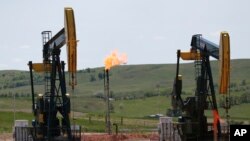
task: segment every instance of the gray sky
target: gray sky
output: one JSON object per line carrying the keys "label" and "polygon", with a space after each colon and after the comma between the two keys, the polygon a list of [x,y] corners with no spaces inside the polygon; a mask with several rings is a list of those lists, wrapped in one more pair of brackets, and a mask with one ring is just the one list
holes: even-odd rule
{"label": "gray sky", "polygon": [[[234,0],[70,0],[44,0],[40,1],[26,0],[17,0],[7,1],[1,1],[0,17],[1,15],[0,30],[0,50],[0,70],[11,69],[28,70],[27,61],[42,62],[42,45],[41,32],[45,30],[51,30],[54,36],[64,25],[64,7],[70,6],[74,9],[76,24],[78,42],[78,69],[97,67],[104,66],[104,59],[112,50],[117,49],[121,52],[127,53],[128,59],[128,64],[151,64],[176,63],[176,50],[179,49],[188,51],[190,47],[191,37],[194,34],[201,33],[206,38],[214,43],[218,44],[220,31],[228,31],[231,37],[231,56],[233,59],[240,58],[249,58],[250,24],[250,0],[242,0],[238,1]],[[61,58],[66,61],[66,49],[65,46],[62,50]]]}

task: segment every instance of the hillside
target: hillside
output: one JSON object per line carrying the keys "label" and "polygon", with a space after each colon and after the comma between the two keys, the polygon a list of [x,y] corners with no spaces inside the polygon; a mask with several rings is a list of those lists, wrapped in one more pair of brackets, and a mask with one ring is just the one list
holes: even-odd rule
{"label": "hillside", "polygon": [[[176,69],[176,64],[153,64],[151,65],[125,65],[112,68],[110,72],[110,87],[113,98],[117,100],[126,99],[135,99],[149,97],[159,95],[169,95],[171,92]],[[77,80],[78,84],[74,92],[74,96],[73,97],[75,110],[83,112],[103,112],[104,103],[102,99],[103,95],[103,68],[88,68],[83,70],[79,70],[77,74]],[[13,97],[13,95],[26,101],[29,101],[30,97],[29,72],[21,71],[0,71],[0,97]],[[250,59],[242,59],[238,60],[233,60],[231,64],[231,82],[232,86],[231,91],[231,95],[237,95],[245,93],[249,93],[250,83]],[[194,63],[187,63],[185,64],[181,64],[180,68],[180,72],[183,76],[183,95],[192,95],[195,87],[194,76]],[[44,88],[43,83],[43,74],[34,74],[35,82],[35,93],[42,93]],[[218,73],[218,61],[211,61],[214,82],[217,89]],[[5,103],[0,103],[2,107],[6,107],[6,109],[11,109],[12,107]],[[30,109],[30,105],[28,104],[26,109]],[[67,92],[72,93],[69,87]],[[67,74],[65,78],[68,78]]]}
{"label": "hillside", "polygon": [[[111,69],[110,76],[110,85],[111,93],[115,100],[111,102],[111,115],[113,122],[119,123],[123,117],[125,124],[119,128],[139,129],[143,130],[146,128],[154,129],[158,121],[146,118],[150,115],[159,113],[165,115],[167,110],[171,107],[171,97],[168,95],[172,92],[173,79],[175,74],[176,64],[155,64],[153,65],[128,65],[115,67]],[[73,94],[69,87],[67,92],[71,93],[71,108],[77,119],[78,124],[83,125],[86,131],[104,132],[104,117],[106,109],[103,93],[103,68],[87,68],[89,69],[79,70],[77,76],[78,84]],[[29,119],[29,121],[34,118],[31,109],[31,100],[29,80],[29,72],[9,70],[7,71],[0,71],[0,121],[5,121],[0,128],[0,133],[7,132],[12,132],[13,119]],[[249,110],[250,102],[250,59],[243,59],[241,60],[232,60],[231,71],[231,89],[230,93],[232,106],[229,111],[231,122],[250,122],[250,114]],[[195,88],[194,75],[194,63],[188,63],[180,65],[180,72],[183,76],[183,89],[182,97],[192,96]],[[35,94],[42,93],[44,88],[43,83],[43,74],[38,74],[34,73],[35,83]],[[211,62],[215,88],[218,88],[217,80],[218,78],[218,61],[213,61]],[[225,110],[221,106],[223,99],[222,95],[216,94],[221,119],[226,117]],[[208,118],[212,118],[212,113],[208,110],[206,114]]]}
{"label": "hillside", "polygon": [[[173,77],[174,79],[176,68],[176,64],[156,64],[148,65],[127,65],[115,67],[111,69],[110,74],[110,86],[112,90],[115,94],[129,93],[141,91],[154,91],[157,85],[159,86],[161,90],[168,90],[172,89]],[[30,84],[29,72],[21,71],[15,71],[13,70],[9,71],[2,70],[0,73],[0,95],[3,95],[5,93],[15,93],[17,92],[26,94],[30,94],[30,89],[29,82]],[[97,93],[103,91],[103,80],[102,78],[103,68],[88,68],[83,70],[79,70],[77,74],[77,80],[78,84],[77,88],[77,94],[84,96],[89,96]],[[233,60],[231,63],[231,83],[240,83],[244,80],[249,83],[250,75],[248,72],[250,71],[250,59],[242,59],[240,60]],[[190,92],[194,85],[194,63],[187,63],[185,64],[181,64],[180,68],[180,72],[183,76],[184,90]],[[37,92],[43,91],[43,75],[35,73],[34,77],[36,88],[38,88]],[[217,83],[218,73],[218,61],[211,61],[212,70],[215,84]],[[66,73],[66,79],[68,78]]]}

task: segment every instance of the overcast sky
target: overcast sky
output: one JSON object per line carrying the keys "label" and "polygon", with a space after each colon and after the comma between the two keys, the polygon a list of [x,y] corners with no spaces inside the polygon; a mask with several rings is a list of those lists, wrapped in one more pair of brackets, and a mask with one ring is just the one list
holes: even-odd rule
{"label": "overcast sky", "polygon": [[[0,15],[1,19],[0,26],[0,70],[12,69],[21,70],[28,70],[27,64],[30,60],[34,62],[42,62],[42,41],[41,32],[45,30],[51,30],[54,36],[64,25],[64,7],[70,7],[74,8],[78,42],[78,69],[98,67],[104,66],[104,59],[112,50],[117,49],[121,52],[127,53],[128,59],[128,64],[163,64],[176,62],[176,50],[179,49],[188,51],[190,47],[191,38],[193,34],[203,34],[203,37],[217,44],[219,43],[219,36],[221,31],[228,31],[231,38],[231,56],[233,59],[240,58],[249,58],[250,46],[250,14],[250,0],[146,0],[52,0],[43,0],[39,1],[29,0],[6,0],[0,2]],[[61,58],[66,61],[66,49],[65,46],[62,50]]]}

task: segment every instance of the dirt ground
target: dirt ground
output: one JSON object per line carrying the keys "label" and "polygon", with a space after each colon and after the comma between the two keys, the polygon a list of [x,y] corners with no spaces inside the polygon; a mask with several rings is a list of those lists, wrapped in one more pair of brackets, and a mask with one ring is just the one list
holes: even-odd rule
{"label": "dirt ground", "polygon": [[12,133],[4,133],[0,134],[0,141],[13,141],[13,138]]}
{"label": "dirt ground", "polygon": [[[140,134],[136,133],[125,133],[123,134],[119,133],[118,135],[112,134],[114,135],[109,135],[105,133],[84,133],[82,136],[82,141],[157,141],[159,140],[159,136],[158,133],[146,133]],[[0,134],[0,141],[13,141],[13,138],[12,133],[2,133],[4,134]]]}
{"label": "dirt ground", "polygon": [[85,133],[83,137],[83,140],[86,141],[157,141],[159,140],[159,136],[158,133],[137,134],[131,133],[121,134],[115,135],[101,134],[89,133]]}

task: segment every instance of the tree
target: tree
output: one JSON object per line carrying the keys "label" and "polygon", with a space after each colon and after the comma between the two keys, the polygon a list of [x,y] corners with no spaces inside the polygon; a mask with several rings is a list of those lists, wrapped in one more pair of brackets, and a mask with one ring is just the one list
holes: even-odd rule
{"label": "tree", "polygon": [[96,77],[94,75],[90,75],[90,82],[96,81]]}
{"label": "tree", "polygon": [[104,78],[104,74],[100,72],[99,71],[98,76],[99,80],[102,80]]}
{"label": "tree", "polygon": [[233,88],[237,86],[237,84],[235,83],[230,83],[230,88]]}
{"label": "tree", "polygon": [[244,86],[246,85],[246,80],[244,80],[246,79],[242,80],[241,85]]}
{"label": "tree", "polygon": [[91,72],[91,69],[90,68],[86,68],[86,72],[89,73]]}

